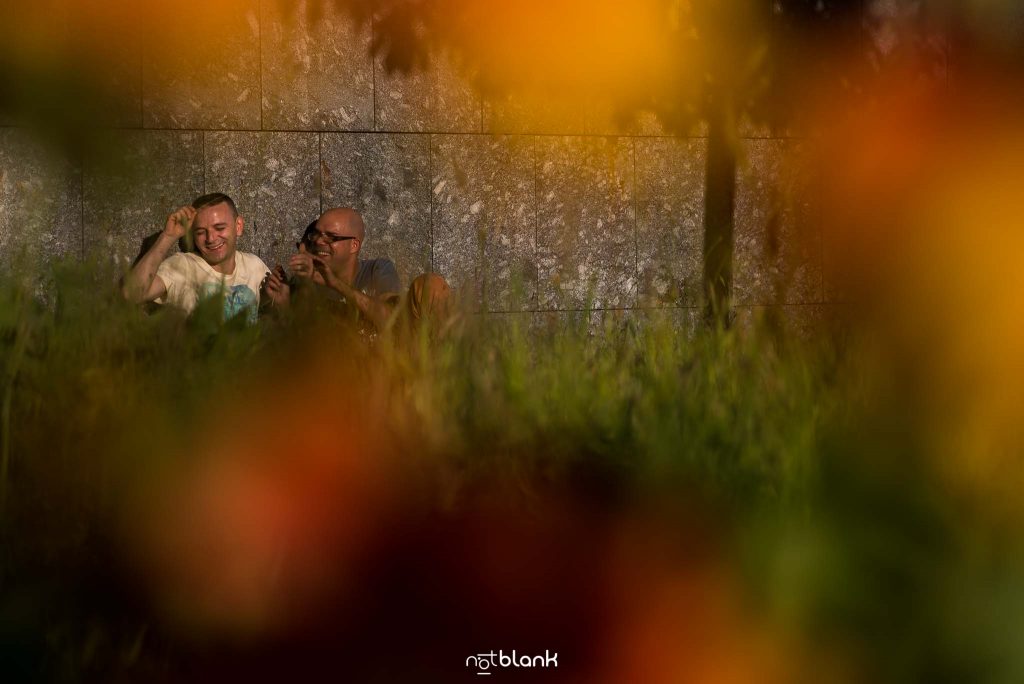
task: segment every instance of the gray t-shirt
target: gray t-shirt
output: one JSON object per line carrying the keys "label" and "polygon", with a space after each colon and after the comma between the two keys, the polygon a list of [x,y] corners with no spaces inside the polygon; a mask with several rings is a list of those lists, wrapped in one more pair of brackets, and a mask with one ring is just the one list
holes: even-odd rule
{"label": "gray t-shirt", "polygon": [[354,288],[370,296],[384,296],[393,294],[399,296],[401,287],[399,278],[395,264],[389,259],[383,258],[376,259],[359,259],[356,277],[354,283]]}
{"label": "gray t-shirt", "polygon": [[[396,300],[400,298],[401,285],[395,264],[388,258],[379,258],[375,259],[359,259],[353,287],[369,296]],[[341,293],[325,285],[312,283],[312,292],[317,300],[327,303],[329,309],[345,316],[357,317],[358,312]]]}

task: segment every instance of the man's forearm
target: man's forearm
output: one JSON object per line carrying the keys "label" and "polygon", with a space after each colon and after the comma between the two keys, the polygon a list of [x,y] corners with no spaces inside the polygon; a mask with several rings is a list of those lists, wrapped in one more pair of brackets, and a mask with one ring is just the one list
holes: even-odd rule
{"label": "man's forearm", "polygon": [[343,281],[338,281],[335,287],[338,291],[354,304],[359,311],[374,324],[378,331],[383,331],[386,326],[392,312],[392,308],[384,302],[376,298],[367,295]]}
{"label": "man's forearm", "polygon": [[125,275],[122,292],[126,299],[133,302],[140,303],[146,300],[146,295],[152,285],[158,269],[167,253],[176,240],[162,232],[157,240],[132,269]]}

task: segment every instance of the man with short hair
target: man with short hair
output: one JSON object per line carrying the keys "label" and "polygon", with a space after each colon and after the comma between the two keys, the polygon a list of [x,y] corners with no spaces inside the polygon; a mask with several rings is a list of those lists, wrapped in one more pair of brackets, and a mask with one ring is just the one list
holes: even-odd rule
{"label": "man with short hair", "polygon": [[[223,295],[224,320],[245,313],[248,322],[253,323],[257,319],[261,282],[268,269],[260,258],[253,254],[236,251],[237,239],[243,234],[244,222],[231,198],[223,193],[211,193],[196,198],[191,204],[171,213],[160,236],[123,279],[122,293],[130,301],[140,303],[153,301],[173,306],[190,314],[202,300]],[[168,251],[181,239],[194,245],[195,252],[182,252],[165,258]]]}
{"label": "man with short hair", "polygon": [[[297,246],[299,251],[289,259],[289,269],[295,277],[295,283],[312,282],[330,299],[350,303],[362,318],[371,322],[378,331],[384,330],[400,298],[401,286],[396,267],[389,258],[361,259],[359,255],[365,236],[365,226],[361,215],[351,207],[327,209],[317,221],[309,226]],[[406,313],[415,321],[445,313],[449,292],[448,284],[438,274],[423,274],[415,279],[408,292]],[[278,268],[267,278],[266,295],[278,306],[287,306],[291,296],[291,288],[283,269]]]}

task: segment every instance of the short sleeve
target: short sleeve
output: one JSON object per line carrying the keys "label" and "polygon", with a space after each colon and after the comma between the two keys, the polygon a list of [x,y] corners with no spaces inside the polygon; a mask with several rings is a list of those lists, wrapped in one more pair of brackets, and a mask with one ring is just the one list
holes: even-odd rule
{"label": "short sleeve", "polygon": [[158,267],[156,275],[161,279],[166,289],[166,293],[155,300],[157,304],[176,303],[182,298],[182,289],[189,278],[187,258],[181,252],[171,256],[164,260]]}
{"label": "short sleeve", "polygon": [[270,270],[264,261],[258,256],[254,254],[250,254],[253,265],[252,267],[259,275],[260,280],[262,280],[263,275]]}
{"label": "short sleeve", "polygon": [[246,276],[245,281],[257,296],[259,298],[262,282],[265,276],[270,270],[262,259],[255,254],[243,253],[238,253],[239,257],[244,257],[246,269]]}

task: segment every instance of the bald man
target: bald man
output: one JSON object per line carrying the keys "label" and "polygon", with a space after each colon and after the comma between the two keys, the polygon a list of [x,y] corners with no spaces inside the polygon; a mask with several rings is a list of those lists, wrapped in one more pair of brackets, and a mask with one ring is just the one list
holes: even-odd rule
{"label": "bald man", "polygon": [[[326,289],[328,299],[339,299],[352,304],[363,318],[371,322],[377,330],[383,330],[400,298],[401,287],[396,267],[389,258],[363,259],[358,256],[366,235],[362,216],[352,208],[333,208],[324,212],[315,223],[310,225],[297,246],[299,251],[289,259],[289,270],[295,278],[291,284],[300,284],[305,281]],[[444,279],[435,274],[424,274],[413,280],[407,299],[407,312],[412,321],[446,313],[449,288]],[[277,307],[287,306],[290,300],[291,288],[286,274],[278,266],[265,281],[265,293]]]}

